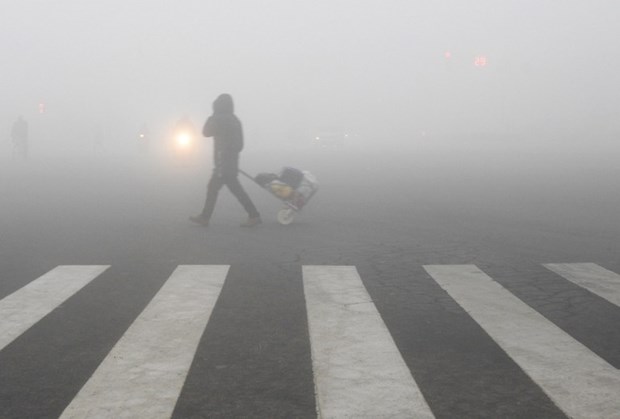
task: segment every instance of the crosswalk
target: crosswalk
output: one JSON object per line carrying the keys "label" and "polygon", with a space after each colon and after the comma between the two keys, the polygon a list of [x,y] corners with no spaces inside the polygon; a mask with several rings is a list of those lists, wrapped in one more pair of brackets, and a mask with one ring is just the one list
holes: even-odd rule
{"label": "crosswalk", "polygon": [[59,266],[0,301],[0,350],[10,343],[17,337],[72,295],[104,271],[109,266]]}
{"label": "crosswalk", "polygon": [[179,266],[153,299],[123,336],[63,413],[62,418],[108,417],[113,418],[170,417],[188,371],[201,334],[206,325],[224,282],[228,266]]}
{"label": "crosswalk", "polygon": [[620,372],[551,323],[473,265],[453,265],[451,266],[426,266],[425,268],[444,290],[467,311],[498,344],[545,392],[561,409],[571,417],[611,417],[620,413]]}
{"label": "crosswalk", "polygon": [[328,418],[351,417],[402,417],[433,418],[432,413],[408,369],[354,267],[346,266],[303,266],[303,278],[306,301],[319,416]]}
{"label": "crosswalk", "polygon": [[[407,364],[355,266],[303,265],[301,270],[315,393],[316,416],[322,418],[434,418],[433,407]],[[61,418],[171,418],[193,362],[198,345],[229,275],[229,265],[179,265],[102,361],[61,414]],[[423,265],[429,277],[459,305],[547,396],[567,416],[573,418],[620,418],[620,371],[520,299],[475,265]],[[108,265],[85,265],[81,266],[59,266],[0,300],[0,351],[108,269]],[[549,271],[620,308],[620,275],[593,263],[543,264]]]}

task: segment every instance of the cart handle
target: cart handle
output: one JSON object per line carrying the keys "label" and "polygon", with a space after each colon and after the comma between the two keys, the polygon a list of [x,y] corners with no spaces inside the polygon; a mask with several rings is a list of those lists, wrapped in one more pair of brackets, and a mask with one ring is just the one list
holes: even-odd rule
{"label": "cart handle", "polygon": [[240,169],[238,169],[239,174],[240,173],[251,180],[255,183],[257,183],[254,177],[250,175],[246,172]]}

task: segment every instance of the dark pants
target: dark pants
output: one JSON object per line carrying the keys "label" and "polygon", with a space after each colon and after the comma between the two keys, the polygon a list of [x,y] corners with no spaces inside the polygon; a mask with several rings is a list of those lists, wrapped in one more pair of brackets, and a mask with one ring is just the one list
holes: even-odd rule
{"label": "dark pants", "polygon": [[205,204],[201,215],[208,220],[209,220],[214,210],[218,194],[222,186],[226,185],[230,191],[238,200],[251,218],[255,217],[259,217],[258,211],[238,180],[237,171],[233,173],[229,170],[222,171],[217,169],[215,169],[208,184]]}

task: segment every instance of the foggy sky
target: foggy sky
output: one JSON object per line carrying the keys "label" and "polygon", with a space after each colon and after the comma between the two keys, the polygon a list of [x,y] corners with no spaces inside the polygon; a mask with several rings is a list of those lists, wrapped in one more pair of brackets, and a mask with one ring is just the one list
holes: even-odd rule
{"label": "foggy sky", "polygon": [[[104,125],[117,135],[145,123],[162,126],[186,112],[200,124],[210,112],[212,100],[221,92],[232,93],[248,136],[259,141],[282,140],[330,125],[360,133],[366,141],[414,141],[423,131],[438,136],[466,136],[475,133],[540,137],[566,135],[618,136],[620,132],[618,87],[620,80],[620,5],[617,1],[487,0],[425,0],[343,0],[297,1],[291,0],[171,1],[105,0],[24,0],[3,2],[0,17],[0,91],[0,125],[6,132],[17,115],[24,115],[37,131],[37,124],[61,131],[71,124]],[[482,69],[474,66],[475,56],[485,56],[489,64]],[[38,103],[46,104],[46,114],[38,115]]]}

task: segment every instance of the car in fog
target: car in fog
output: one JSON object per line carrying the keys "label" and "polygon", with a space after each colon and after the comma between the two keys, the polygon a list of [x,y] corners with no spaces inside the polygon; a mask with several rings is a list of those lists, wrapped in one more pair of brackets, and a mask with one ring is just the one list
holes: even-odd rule
{"label": "car in fog", "polygon": [[190,166],[196,164],[201,157],[201,138],[198,131],[192,121],[186,115],[178,120],[167,136],[168,149],[177,164],[184,166]]}

